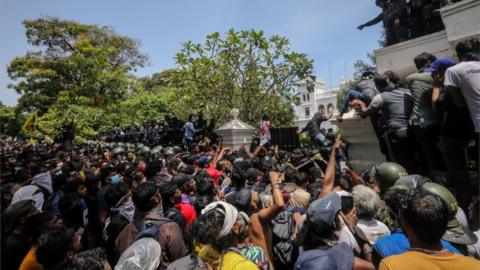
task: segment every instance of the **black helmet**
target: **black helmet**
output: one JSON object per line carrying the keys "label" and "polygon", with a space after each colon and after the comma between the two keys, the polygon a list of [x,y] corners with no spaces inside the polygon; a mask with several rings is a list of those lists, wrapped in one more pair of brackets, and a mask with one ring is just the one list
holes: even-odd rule
{"label": "black helmet", "polygon": [[125,148],[124,148],[120,146],[119,146],[115,148],[114,148],[111,153],[114,155],[118,155],[121,154],[125,152]]}
{"label": "black helmet", "polygon": [[150,147],[146,146],[142,146],[137,152],[137,154],[142,155],[147,155],[149,154],[151,150]]}
{"label": "black helmet", "polygon": [[164,147],[160,145],[157,145],[159,146],[155,146],[151,151],[151,154],[155,154],[154,155],[158,154],[162,154],[164,149]]}

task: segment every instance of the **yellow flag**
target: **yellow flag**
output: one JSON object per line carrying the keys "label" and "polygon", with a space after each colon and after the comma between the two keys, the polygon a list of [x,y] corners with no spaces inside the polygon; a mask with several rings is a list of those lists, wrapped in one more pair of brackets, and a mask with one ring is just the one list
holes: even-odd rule
{"label": "yellow flag", "polygon": [[38,117],[36,112],[33,112],[27,119],[22,127],[22,130],[25,132],[31,132],[35,131],[37,123],[37,119]]}

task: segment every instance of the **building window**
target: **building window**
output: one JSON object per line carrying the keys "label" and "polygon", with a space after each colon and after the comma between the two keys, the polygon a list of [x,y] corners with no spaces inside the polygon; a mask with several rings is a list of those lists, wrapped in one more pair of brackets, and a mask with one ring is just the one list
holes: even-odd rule
{"label": "building window", "polygon": [[318,111],[321,113],[325,113],[325,107],[322,103],[320,106],[319,104]]}
{"label": "building window", "polygon": [[305,107],[305,116],[306,118],[310,117],[310,108],[309,107]]}
{"label": "building window", "polygon": [[327,106],[327,112],[328,114],[332,114],[333,116],[334,108],[334,107],[332,103],[329,103]]}
{"label": "building window", "polygon": [[306,97],[307,101],[310,101],[310,94],[308,93],[307,92]]}
{"label": "building window", "polygon": [[302,94],[303,100],[304,103],[306,101],[306,97],[305,94]]}

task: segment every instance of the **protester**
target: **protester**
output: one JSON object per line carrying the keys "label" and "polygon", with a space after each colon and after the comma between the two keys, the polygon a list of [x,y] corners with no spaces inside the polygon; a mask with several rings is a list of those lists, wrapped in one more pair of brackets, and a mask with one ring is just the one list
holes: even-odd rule
{"label": "protester", "polygon": [[[448,170],[447,181],[441,172],[429,173],[436,184],[420,175],[409,175],[403,165],[390,162],[378,164],[362,173],[356,172],[348,161],[347,143],[334,130],[325,131],[319,126],[329,117],[319,112],[306,128],[312,138],[312,144],[289,150],[273,145],[264,148],[258,140],[249,152],[245,145],[236,149],[224,146],[221,136],[218,140],[201,140],[193,136],[188,148],[170,134],[159,139],[163,129],[183,126],[170,119],[168,126],[152,122],[153,137],[127,135],[135,143],[120,141],[126,136],[120,134],[117,140],[74,143],[67,149],[61,144],[50,144],[40,141],[35,145],[22,141],[0,140],[0,153],[9,157],[2,165],[10,173],[2,174],[2,258],[12,258],[2,262],[2,269],[140,269],[323,269],[372,269],[384,259],[383,268],[397,262],[392,256],[408,253],[419,242],[409,243],[412,233],[416,223],[408,220],[411,215],[404,211],[408,191],[414,188],[441,198],[448,207],[448,224],[440,242],[448,251],[478,256],[478,199],[475,187],[468,195],[457,193],[453,171]],[[386,134],[401,132],[398,123],[407,128],[411,117],[401,107],[400,96],[408,100],[402,105],[413,107],[413,97],[401,88],[393,73],[376,80],[391,90],[373,97],[369,107],[378,96],[383,99],[376,112],[383,112],[388,124]],[[441,86],[435,78],[446,67],[432,62],[430,67],[435,84],[432,96],[450,88]],[[427,225],[437,232],[442,229],[440,222]],[[461,208],[468,210],[461,200],[470,205],[467,219]],[[465,173],[475,175],[465,164]],[[418,163],[413,155],[407,162]],[[458,151],[466,154],[466,146]],[[353,100],[351,105],[357,106],[358,100]],[[388,143],[398,143],[396,137]],[[447,113],[457,109],[448,107]],[[464,159],[474,164],[470,157]]]}
{"label": "protester", "polygon": [[259,127],[260,141],[260,145],[261,145],[268,148],[270,146],[271,134],[270,130],[273,126],[270,121],[269,117],[267,115],[263,115]]}
{"label": "protester", "polygon": [[471,194],[471,182],[468,170],[468,163],[467,148],[471,139],[474,137],[474,127],[468,109],[467,105],[460,91],[453,91],[444,86],[445,71],[450,67],[454,66],[455,62],[448,58],[439,58],[434,61],[429,69],[432,73],[434,81],[434,85],[432,93],[432,101],[435,108],[443,117],[440,129],[439,144],[442,155],[449,177],[449,182],[454,188],[461,206],[466,207],[469,198]]}
{"label": "protester", "polygon": [[178,224],[164,217],[162,199],[157,187],[152,182],[144,182],[139,185],[132,195],[132,199],[136,207],[135,211],[134,222],[129,224],[122,230],[117,238],[116,246],[119,253],[123,253],[145,230],[153,230],[153,234],[157,237],[162,249],[162,264],[168,267],[168,263],[173,261],[186,255],[187,251],[183,239],[182,233]]}
{"label": "protester", "polygon": [[412,112],[413,104],[413,98],[408,89],[401,87],[398,75],[391,71],[387,71],[382,75],[375,76],[375,84],[380,93],[376,95],[368,106],[359,100],[355,100],[361,115],[365,117],[377,111],[381,111],[384,117],[386,128],[384,135],[389,154],[391,160],[400,164],[406,168],[408,172],[414,172],[415,170],[412,145],[409,136],[409,120]]}
{"label": "protester", "polygon": [[401,224],[404,229],[411,247],[410,251],[408,251],[402,254],[389,257],[381,261],[379,269],[412,269],[416,268],[421,269],[476,269],[480,267],[480,261],[448,251],[442,245],[440,241],[447,228],[448,218],[448,209],[444,202],[438,197],[434,195],[425,193],[417,189],[413,189],[406,192],[404,202],[400,204],[399,215]]}
{"label": "protester", "polygon": [[358,185],[353,188],[352,194],[355,207],[356,205],[357,211],[358,221],[357,225],[366,235],[369,241],[370,245],[374,245],[377,240],[381,237],[390,234],[390,231],[387,226],[383,223],[375,219],[379,211],[381,205],[381,201],[379,195],[372,189],[366,186],[362,185]]}
{"label": "protester", "polygon": [[303,225],[304,234],[304,239],[303,246],[305,251],[298,259],[295,264],[295,269],[375,269],[372,264],[359,258],[354,257],[352,249],[344,243],[338,243],[338,238],[337,233],[341,226],[339,215],[341,208],[341,198],[334,192],[330,192],[313,202],[308,208],[306,221]]}
{"label": "protester", "polygon": [[410,119],[410,123],[412,127],[413,137],[415,141],[415,147],[418,151],[422,162],[426,164],[419,171],[427,175],[431,172],[442,170],[443,166],[441,156],[437,146],[440,119],[438,113],[432,105],[431,99],[433,87],[433,79],[428,69],[434,56],[427,53],[423,53],[413,58],[418,71],[406,77],[407,86],[411,93],[413,98],[413,107]]}
{"label": "protester", "polygon": [[329,116],[323,113],[319,112],[316,112],[313,117],[307,124],[304,128],[299,131],[299,134],[304,133],[302,132],[308,131],[308,133],[310,137],[311,142],[315,144],[319,148],[324,146],[325,142],[325,134],[322,132],[321,127],[322,122],[327,121],[331,116],[332,115]]}

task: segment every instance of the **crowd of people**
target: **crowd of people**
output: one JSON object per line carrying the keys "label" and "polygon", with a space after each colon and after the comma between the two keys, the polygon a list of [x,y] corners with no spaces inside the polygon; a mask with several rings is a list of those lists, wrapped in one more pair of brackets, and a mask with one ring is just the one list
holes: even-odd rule
{"label": "crowd of people", "polygon": [[403,83],[394,72],[388,71],[383,74],[375,74],[370,71],[365,72],[356,90],[350,91],[346,96],[340,117],[352,106],[363,117],[369,117],[379,141],[381,150],[385,155],[387,160],[398,163],[405,167],[409,173],[417,173],[433,177],[443,176],[447,185],[454,189],[462,206],[466,207],[471,196],[478,178],[480,117],[480,42],[477,38],[460,42],[456,47],[459,63],[449,58],[437,58],[429,53],[422,53],[413,59],[418,71],[407,76]]}
{"label": "crowd of people", "polygon": [[188,117],[188,121],[184,122],[175,117],[166,114],[163,121],[151,121],[144,125],[133,125],[123,128],[116,128],[99,134],[99,138],[111,142],[136,143],[142,143],[149,146],[162,145],[179,145],[184,143],[183,138],[187,138],[185,136],[186,124],[189,123],[187,133],[192,134],[191,138],[197,140],[202,140],[207,137],[210,139],[218,139],[214,131],[216,124],[214,119],[207,120],[203,118],[203,113],[199,112],[195,120],[193,114]]}
{"label": "crowd of people", "polygon": [[385,37],[385,46],[389,46],[410,39],[437,32],[443,30],[445,27],[442,20],[440,12],[440,8],[453,3],[461,1],[462,0],[379,0],[375,0],[375,4],[382,9],[382,12],[375,18],[357,27],[359,30],[383,22]]}
{"label": "crowd of people", "polygon": [[[372,96],[362,89],[349,93],[346,108],[351,104],[364,116],[370,116],[386,146],[389,162],[378,164],[361,173],[356,173],[349,164],[341,134],[323,134],[319,124],[330,117],[317,114],[303,131],[308,131],[314,143],[311,147],[304,146],[289,152],[270,144],[269,130],[272,126],[267,116],[260,122],[260,138],[247,149],[247,144],[235,149],[223,146],[222,140],[197,140],[194,135],[200,130],[191,116],[183,126],[184,144],[149,147],[148,135],[143,143],[108,142],[103,139],[66,148],[63,144],[32,143],[8,140],[1,140],[1,269],[51,269],[88,270],[107,269],[337,269],[480,269],[480,202],[478,183],[470,181],[466,155],[466,139],[470,140],[468,124],[473,124],[478,136],[480,120],[480,81],[479,40],[467,40],[456,46],[460,64],[424,53],[415,59],[419,72],[407,77],[408,89],[402,88],[393,71],[381,75],[370,73],[364,74],[366,88],[380,92]],[[413,138],[420,146],[415,147],[422,158],[416,158],[408,140]],[[425,171],[420,172],[417,164],[425,164]],[[461,94],[465,97],[461,107],[458,98]],[[434,173],[444,168],[448,174]]]}

